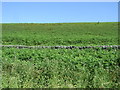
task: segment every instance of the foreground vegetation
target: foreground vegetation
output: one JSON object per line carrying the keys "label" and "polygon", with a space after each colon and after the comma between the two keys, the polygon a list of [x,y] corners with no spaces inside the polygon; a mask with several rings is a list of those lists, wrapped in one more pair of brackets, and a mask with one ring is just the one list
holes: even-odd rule
{"label": "foreground vegetation", "polygon": [[[99,48],[93,49],[81,49],[83,50],[75,49],[26,49],[8,48],[4,47],[3,49],[2,47],[2,87],[7,88],[7,87],[12,88],[41,88],[39,87],[46,88],[82,88],[119,88],[120,86],[120,78],[119,80],[120,72],[120,63],[118,55],[119,53],[118,49],[111,49],[113,48],[103,49]],[[60,45],[73,46],[87,46],[92,45],[90,46],[103,45],[117,45],[118,43],[117,23],[102,23],[98,24],[94,23],[66,23],[62,24],[63,23],[59,24],[3,24],[3,38],[2,40],[3,44],[8,45],[30,45],[53,46],[57,45],[62,46]]]}

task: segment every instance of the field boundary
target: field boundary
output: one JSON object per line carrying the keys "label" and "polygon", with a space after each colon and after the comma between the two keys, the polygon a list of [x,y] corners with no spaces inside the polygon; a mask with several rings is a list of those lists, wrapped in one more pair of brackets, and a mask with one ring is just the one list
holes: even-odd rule
{"label": "field boundary", "polygon": [[41,49],[44,48],[57,49],[63,49],[61,48],[66,49],[75,49],[73,48],[81,49],[94,48],[103,48],[101,49],[113,48],[120,49],[120,45],[109,45],[95,46],[32,46],[18,45],[0,45],[0,47],[14,48],[19,48],[17,49],[26,48],[31,48],[29,49],[34,48],[38,48],[36,49],[41,48]]}

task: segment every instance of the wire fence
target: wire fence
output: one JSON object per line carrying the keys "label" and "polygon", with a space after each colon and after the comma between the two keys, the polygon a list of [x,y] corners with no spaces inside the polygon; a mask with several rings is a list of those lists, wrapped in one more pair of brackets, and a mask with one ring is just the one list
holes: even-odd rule
{"label": "wire fence", "polygon": [[63,49],[61,48],[66,49],[75,49],[73,48],[81,49],[94,48],[100,48],[104,49],[111,48],[120,49],[120,45],[109,45],[105,46],[107,45],[97,46],[32,46],[18,45],[0,45],[0,47],[14,48],[23,49],[21,48],[26,48],[33,49],[31,48],[35,49],[33,48],[40,49],[44,48],[43,49],[45,48],[56,49]]}

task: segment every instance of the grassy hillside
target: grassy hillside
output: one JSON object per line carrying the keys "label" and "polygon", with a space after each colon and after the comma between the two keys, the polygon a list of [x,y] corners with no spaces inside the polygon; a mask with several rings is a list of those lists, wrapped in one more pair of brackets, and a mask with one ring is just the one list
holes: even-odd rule
{"label": "grassy hillside", "polygon": [[11,44],[28,45],[45,45],[49,46],[58,45],[73,45],[77,46],[90,45],[110,45],[117,44],[118,42],[118,29],[117,23],[99,23],[101,24],[93,23],[59,23],[57,24],[3,24],[3,44]]}
{"label": "grassy hillside", "polygon": [[[4,47],[3,49],[2,47],[2,87],[5,88],[61,88],[120,88],[120,78],[119,80],[120,72],[120,61],[118,56],[119,52],[118,49],[114,49],[110,48],[106,49],[97,48],[93,49],[81,49],[83,50],[75,49],[24,49],[8,48]],[[92,45],[90,46],[103,45],[117,45],[118,43],[118,28],[117,23],[99,23],[101,24],[93,23],[58,23],[56,24],[3,24],[2,36],[3,38],[2,39],[3,45],[25,45],[32,46],[30,45],[51,46],[61,45],[70,46],[87,46]]]}

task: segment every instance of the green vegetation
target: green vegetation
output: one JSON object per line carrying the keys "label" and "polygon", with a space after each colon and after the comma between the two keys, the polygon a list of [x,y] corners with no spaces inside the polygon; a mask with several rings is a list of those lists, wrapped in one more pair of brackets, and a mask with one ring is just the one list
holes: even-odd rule
{"label": "green vegetation", "polygon": [[[93,49],[81,49],[83,50],[75,49],[25,49],[7,48],[3,47],[5,48],[2,48],[2,87],[5,88],[9,87],[10,88],[66,88],[120,88],[120,77],[119,79],[120,73],[120,63],[118,55],[119,52],[118,49],[114,49],[110,48],[106,49],[97,48]],[[71,46],[87,46],[92,45],[90,46],[103,45],[117,45],[118,43],[118,30],[117,23],[98,23],[100,24],[94,23],[60,23],[56,24],[3,24],[3,30],[2,34],[3,36],[2,41],[4,45],[26,45],[30,46],[30,45],[53,46],[60,45]]]}
{"label": "green vegetation", "polygon": [[92,24],[86,23],[82,24],[78,23],[65,23],[63,24],[3,24],[3,44],[7,44],[31,45],[51,46],[58,45],[64,45],[68,46],[70,45],[83,46],[92,45],[90,46],[97,45],[114,45],[118,43],[118,29],[117,23],[104,23],[98,24],[90,23]]}

